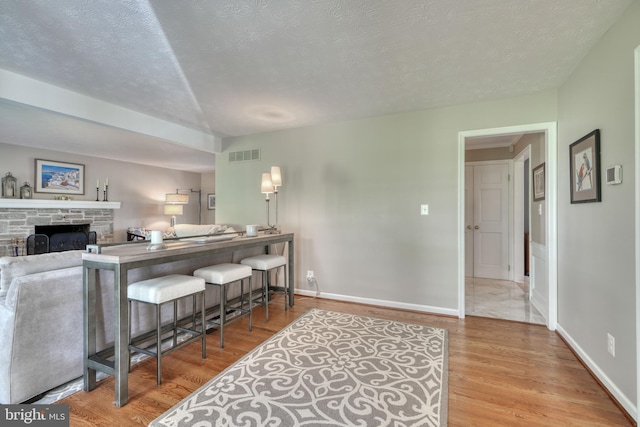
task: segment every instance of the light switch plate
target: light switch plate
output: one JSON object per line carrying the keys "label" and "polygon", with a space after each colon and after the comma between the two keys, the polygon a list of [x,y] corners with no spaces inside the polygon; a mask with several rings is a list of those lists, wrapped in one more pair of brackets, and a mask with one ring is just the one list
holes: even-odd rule
{"label": "light switch plate", "polygon": [[421,207],[421,215],[429,215],[429,205],[427,204],[422,204]]}

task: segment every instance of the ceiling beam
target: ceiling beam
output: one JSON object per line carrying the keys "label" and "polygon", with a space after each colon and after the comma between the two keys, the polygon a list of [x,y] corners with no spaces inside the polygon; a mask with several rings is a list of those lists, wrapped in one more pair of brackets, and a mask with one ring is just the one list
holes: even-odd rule
{"label": "ceiling beam", "polygon": [[34,79],[2,69],[0,69],[0,98],[65,115],[154,137],[189,148],[211,153],[220,153],[222,149],[222,142],[220,137],[148,115]]}

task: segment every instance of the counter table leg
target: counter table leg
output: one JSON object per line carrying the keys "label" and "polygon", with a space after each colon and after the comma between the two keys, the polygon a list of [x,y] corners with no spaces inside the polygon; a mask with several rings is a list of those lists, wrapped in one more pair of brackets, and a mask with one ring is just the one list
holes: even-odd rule
{"label": "counter table leg", "polygon": [[96,270],[85,267],[83,269],[83,296],[84,300],[83,309],[84,355],[83,363],[84,367],[84,391],[92,391],[96,386],[96,373],[95,369],[89,368],[88,362],[90,357],[96,355],[96,318],[95,314],[96,300]]}
{"label": "counter table leg", "polygon": [[114,292],[115,304],[115,326],[114,330],[115,334],[114,340],[115,346],[115,364],[114,368],[115,384],[115,404],[118,408],[124,406],[128,400],[128,373],[129,365],[128,336],[129,332],[128,315],[127,284],[127,270],[123,271],[119,268],[115,268],[114,281],[115,288]]}

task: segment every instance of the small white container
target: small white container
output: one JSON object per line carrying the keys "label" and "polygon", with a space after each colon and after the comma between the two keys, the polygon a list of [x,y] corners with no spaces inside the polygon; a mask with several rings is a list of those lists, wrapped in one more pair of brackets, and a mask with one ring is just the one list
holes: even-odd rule
{"label": "small white container", "polygon": [[151,233],[151,244],[154,245],[162,244],[163,242],[162,231],[160,230],[152,230]]}
{"label": "small white container", "polygon": [[253,237],[257,236],[258,232],[258,225],[247,225],[246,228],[246,233],[247,237]]}

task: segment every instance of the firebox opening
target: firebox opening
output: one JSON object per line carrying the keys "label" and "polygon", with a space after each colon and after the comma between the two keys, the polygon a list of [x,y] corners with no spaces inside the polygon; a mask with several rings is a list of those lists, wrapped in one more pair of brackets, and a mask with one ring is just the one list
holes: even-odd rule
{"label": "firebox opening", "polygon": [[96,233],[90,231],[90,224],[62,224],[60,225],[49,225],[35,226],[35,234],[31,236],[27,239],[27,254],[33,254],[51,252],[59,252],[73,250],[85,249],[87,244],[96,244]]}

